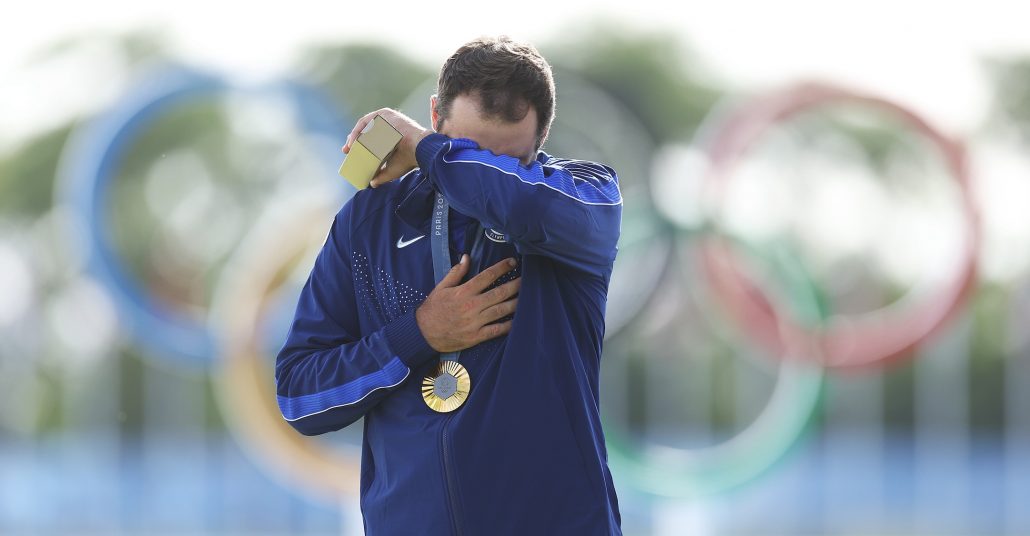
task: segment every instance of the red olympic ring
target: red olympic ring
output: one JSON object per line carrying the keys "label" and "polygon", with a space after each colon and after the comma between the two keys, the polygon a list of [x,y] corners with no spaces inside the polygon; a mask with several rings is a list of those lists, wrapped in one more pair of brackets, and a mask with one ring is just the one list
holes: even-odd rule
{"label": "red olympic ring", "polygon": [[740,254],[733,251],[730,242],[718,232],[706,233],[700,241],[702,272],[732,318],[755,340],[774,349],[773,355],[788,355],[780,351],[787,347],[813,348],[805,358],[830,367],[857,367],[886,363],[905,356],[941,329],[969,298],[976,279],[977,257],[981,236],[980,218],[974,202],[966,150],[959,141],[948,137],[917,114],[887,99],[824,84],[806,83],[754,99],[734,109],[714,128],[704,145],[710,163],[703,179],[714,208],[720,208],[733,165],[772,126],[806,110],[828,104],[851,103],[883,109],[897,116],[939,148],[960,189],[962,212],[969,234],[962,252],[959,268],[939,292],[921,299],[911,294],[878,310],[858,316],[833,316],[821,327],[802,326],[777,309],[776,305],[742,267]]}

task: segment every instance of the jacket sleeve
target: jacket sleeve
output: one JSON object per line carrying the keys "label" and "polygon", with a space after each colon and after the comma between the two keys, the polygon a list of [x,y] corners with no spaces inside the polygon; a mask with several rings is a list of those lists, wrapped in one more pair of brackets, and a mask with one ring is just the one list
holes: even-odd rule
{"label": "jacket sleeve", "polygon": [[275,370],[278,404],[284,418],[303,435],[315,435],[340,429],[356,421],[404,382],[414,368],[437,355],[424,338],[416,323],[413,310],[396,318],[378,330],[361,335],[351,266],[350,219],[352,200],[348,202],[337,215],[301,293],[287,340],[277,356]]}
{"label": "jacket sleeve", "polygon": [[545,162],[535,161],[525,167],[517,158],[480,149],[476,142],[463,138],[453,139],[438,133],[432,133],[421,140],[416,149],[418,164],[436,188],[457,211],[480,220],[485,226],[505,232],[520,253],[544,255],[589,273],[603,274],[609,271],[616,255],[621,225],[622,199],[617,175],[612,168],[599,163],[551,158]]}

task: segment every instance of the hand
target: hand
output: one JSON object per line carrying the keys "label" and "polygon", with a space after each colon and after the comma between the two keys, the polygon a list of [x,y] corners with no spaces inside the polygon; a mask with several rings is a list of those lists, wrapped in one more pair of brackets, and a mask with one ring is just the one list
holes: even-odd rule
{"label": "hand", "polygon": [[517,278],[484,292],[495,280],[514,268],[516,261],[512,258],[502,260],[478,274],[463,284],[459,284],[468,270],[468,254],[462,256],[460,263],[452,267],[416,311],[416,322],[425,339],[434,350],[443,353],[462,350],[509,332],[512,320],[494,324],[489,323],[514,313],[517,303],[517,294],[522,278]]}
{"label": "hand", "polygon": [[424,128],[412,119],[397,111],[389,108],[384,108],[364,115],[356,124],[347,138],[345,144],[341,149],[345,154],[349,154],[352,143],[367,126],[376,115],[380,115],[401,133],[402,137],[397,148],[386,161],[384,167],[377,171],[370,184],[373,187],[399,178],[418,165],[415,155],[415,150],[419,142],[433,131]]}

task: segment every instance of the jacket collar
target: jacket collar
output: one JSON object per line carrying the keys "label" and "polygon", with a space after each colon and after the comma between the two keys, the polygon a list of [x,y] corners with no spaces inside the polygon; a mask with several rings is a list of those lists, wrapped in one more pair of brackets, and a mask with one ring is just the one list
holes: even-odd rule
{"label": "jacket collar", "polygon": [[417,167],[399,180],[400,186],[397,199],[399,200],[393,212],[406,224],[416,231],[421,230],[429,219],[431,215],[435,194],[435,190],[427,175],[423,174]]}

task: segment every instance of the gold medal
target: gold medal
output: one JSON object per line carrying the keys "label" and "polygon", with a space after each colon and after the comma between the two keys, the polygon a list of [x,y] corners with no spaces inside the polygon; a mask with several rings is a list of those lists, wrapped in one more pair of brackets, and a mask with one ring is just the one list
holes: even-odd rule
{"label": "gold medal", "polygon": [[466,369],[456,361],[446,360],[439,364],[433,376],[428,376],[424,378],[422,386],[422,395],[427,405],[435,411],[443,413],[452,411],[460,407],[469,395],[471,383],[470,377]]}

